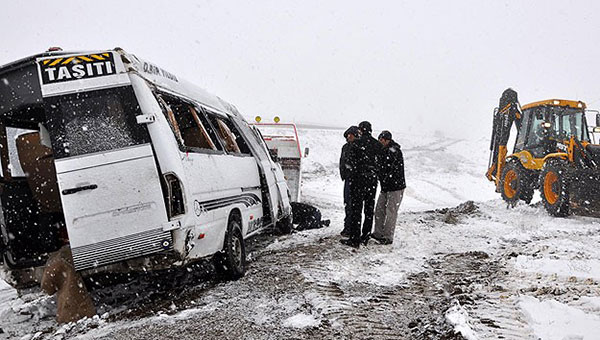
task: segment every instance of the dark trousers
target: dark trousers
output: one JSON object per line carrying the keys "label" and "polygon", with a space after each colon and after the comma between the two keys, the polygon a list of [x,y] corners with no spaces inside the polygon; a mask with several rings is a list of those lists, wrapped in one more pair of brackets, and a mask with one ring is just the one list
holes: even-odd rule
{"label": "dark trousers", "polygon": [[350,182],[350,197],[351,215],[350,228],[351,239],[356,240],[360,240],[361,234],[361,220],[364,211],[364,218],[362,226],[362,236],[364,237],[368,236],[371,232],[373,220],[376,192],[378,180],[376,174],[362,174],[354,177]]}
{"label": "dark trousers", "polygon": [[350,193],[350,180],[345,180],[344,183],[344,190],[343,194],[344,200],[345,213],[344,224],[344,231],[348,231],[350,230],[351,218],[351,214]]}

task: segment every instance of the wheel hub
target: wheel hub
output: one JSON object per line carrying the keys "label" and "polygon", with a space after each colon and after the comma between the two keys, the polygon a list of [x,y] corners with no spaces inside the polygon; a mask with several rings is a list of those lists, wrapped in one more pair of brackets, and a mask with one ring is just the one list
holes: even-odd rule
{"label": "wheel hub", "polygon": [[553,205],[557,202],[559,197],[560,187],[558,179],[558,175],[555,172],[551,171],[545,175],[544,180],[544,196],[548,203]]}
{"label": "wheel hub", "polygon": [[515,170],[510,169],[512,170],[507,171],[504,181],[504,191],[505,195],[509,198],[511,198],[515,197],[518,187],[518,176]]}

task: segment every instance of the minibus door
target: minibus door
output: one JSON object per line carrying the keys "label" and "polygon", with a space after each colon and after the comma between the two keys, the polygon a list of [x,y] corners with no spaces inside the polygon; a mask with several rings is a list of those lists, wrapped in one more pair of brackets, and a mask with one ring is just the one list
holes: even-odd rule
{"label": "minibus door", "polygon": [[55,155],[55,164],[63,209],[76,270],[86,269],[167,250],[172,248],[172,238],[157,167],[146,126],[137,124],[135,116],[141,114],[131,86],[112,89],[84,92],[46,99],[50,112],[48,123]]}
{"label": "minibus door", "polygon": [[[272,215],[276,220],[279,209],[280,210],[290,205],[284,203],[288,200],[287,194],[287,187],[285,183],[285,178],[282,176],[278,176],[279,172],[278,165],[271,159],[269,151],[265,143],[259,130],[255,127],[253,127],[254,132],[259,138],[259,143],[258,147],[260,151],[258,155],[260,166],[265,174],[272,204],[271,207]],[[285,204],[280,207],[280,203]],[[280,211],[284,214],[288,212]]]}

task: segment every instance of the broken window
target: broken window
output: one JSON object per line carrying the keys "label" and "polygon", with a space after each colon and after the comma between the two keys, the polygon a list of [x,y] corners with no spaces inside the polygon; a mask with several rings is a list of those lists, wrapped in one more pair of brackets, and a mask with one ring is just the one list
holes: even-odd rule
{"label": "broken window", "polygon": [[207,115],[215,128],[216,129],[221,140],[225,146],[226,151],[232,153],[240,153],[240,149],[231,131],[227,125],[219,118],[213,113],[208,113]]}
{"label": "broken window", "polygon": [[249,148],[246,143],[243,137],[233,123],[228,119],[209,112],[207,115],[215,128],[218,132],[218,134],[226,148],[227,152],[234,153],[251,154]]}
{"label": "broken window", "polygon": [[145,126],[137,123],[136,118],[141,112],[132,89],[128,87],[77,93],[70,95],[51,97],[46,102],[48,112],[47,119],[48,125],[56,158],[60,158],[105,151],[143,144],[151,142]]}
{"label": "broken window", "polygon": [[241,153],[250,155],[251,153],[250,149],[243,136],[233,122],[229,119],[222,119],[222,120],[230,130],[233,135]]}
{"label": "broken window", "polygon": [[194,149],[215,150],[222,150],[221,146],[215,139],[211,138],[209,127],[202,121],[202,117],[194,107],[194,106],[179,99],[171,96],[160,96],[160,100],[166,112],[165,113],[174,132],[181,146],[187,151],[194,151]]}

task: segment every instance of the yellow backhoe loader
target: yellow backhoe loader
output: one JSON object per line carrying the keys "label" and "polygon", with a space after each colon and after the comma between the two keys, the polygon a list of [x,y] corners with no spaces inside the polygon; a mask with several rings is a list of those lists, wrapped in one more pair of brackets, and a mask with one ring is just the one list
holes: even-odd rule
{"label": "yellow backhoe loader", "polygon": [[[490,148],[491,154],[486,178],[496,183],[496,190],[509,205],[513,206],[520,200],[530,203],[533,197],[534,190],[539,189],[546,209],[551,215],[562,217],[567,216],[571,213],[597,216],[600,211],[600,146],[591,143],[585,113],[586,105],[580,101],[553,99],[540,101],[525,105],[521,108],[518,102],[516,92],[508,88],[503,94],[500,107],[494,111],[494,124]],[[506,147],[513,122],[517,127],[517,136],[513,152],[508,155]],[[596,116],[597,123],[600,117]]]}

